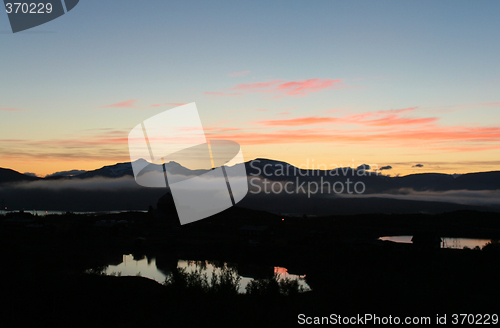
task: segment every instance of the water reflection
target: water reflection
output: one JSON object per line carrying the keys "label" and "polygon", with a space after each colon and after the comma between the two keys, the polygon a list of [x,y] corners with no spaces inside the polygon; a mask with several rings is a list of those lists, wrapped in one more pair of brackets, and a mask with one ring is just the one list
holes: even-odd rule
{"label": "water reflection", "polygon": [[[231,266],[231,264],[213,261],[198,261],[178,260],[141,256],[129,254],[130,255],[122,255],[122,262],[116,260],[106,268],[105,272],[107,275],[130,276],[138,275],[152,279],[158,282],[163,283],[168,274],[176,267],[183,268],[188,272],[201,271],[206,274],[210,278],[213,272],[219,274],[223,265]],[[305,275],[290,274],[286,268],[280,267],[267,267],[252,265],[234,265],[238,270],[238,274],[241,279],[239,289],[239,293],[246,293],[245,288],[249,282],[255,279],[271,278],[274,274],[278,275],[280,279],[298,280],[300,286],[302,286],[304,291],[310,291],[311,289],[304,279]]]}
{"label": "water reflection", "polygon": [[[441,237],[442,241],[441,244],[441,248],[462,249],[465,247],[470,248],[475,248],[476,246],[481,248],[491,241],[490,239],[465,238],[445,237]],[[401,243],[412,243],[411,239],[414,236],[408,235],[404,235],[402,236],[392,236],[380,237],[379,240],[384,240],[391,241]]]}
{"label": "water reflection", "polygon": [[[23,209],[24,213],[29,213],[33,215],[39,216],[54,215],[64,215],[68,213],[77,214],[93,215],[110,214],[114,214],[127,212],[127,210],[100,211],[74,211],[52,210],[24,210]],[[11,213],[18,213],[21,211],[16,210],[12,210],[0,209],[0,215],[3,215]],[[142,212],[146,213],[146,210],[135,210],[132,212]]]}

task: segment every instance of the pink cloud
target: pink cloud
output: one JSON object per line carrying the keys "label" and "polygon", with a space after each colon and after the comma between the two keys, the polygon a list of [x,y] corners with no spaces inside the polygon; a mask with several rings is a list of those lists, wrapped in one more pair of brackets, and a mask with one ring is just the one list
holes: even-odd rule
{"label": "pink cloud", "polygon": [[136,104],[137,100],[131,99],[133,100],[129,100],[109,105],[99,107],[101,108],[131,108]]}
{"label": "pink cloud", "polygon": [[243,94],[241,93],[233,93],[217,92],[204,92],[204,94],[214,96],[238,96]]}
{"label": "pink cloud", "polygon": [[0,106],[0,110],[5,111],[25,111],[24,109],[18,108],[8,108]]}
{"label": "pink cloud", "polygon": [[438,118],[419,118],[415,119],[409,118],[401,118],[396,115],[390,115],[380,119],[371,120],[363,122],[358,122],[365,125],[378,126],[382,126],[405,125],[412,125],[425,124],[434,122],[438,120]]}
{"label": "pink cloud", "polygon": [[375,113],[379,114],[396,113],[402,113],[411,112],[418,108],[419,107],[407,107],[409,108],[398,109],[394,109],[379,111]]}
{"label": "pink cloud", "polygon": [[15,159],[36,158],[42,158],[46,160],[58,160],[62,159],[67,160],[77,159],[84,160],[97,159],[118,161],[130,159],[128,152],[128,136],[129,130],[96,130],[97,134],[92,131],[84,130],[84,134],[76,135],[62,136],[59,138],[47,140],[11,139],[0,139],[0,147],[5,158]]}
{"label": "pink cloud", "polygon": [[[325,124],[329,123],[344,124],[355,124],[365,126],[388,126],[419,125],[433,123],[439,119],[434,117],[426,118],[410,118],[400,117],[398,114],[412,111],[416,108],[412,108],[398,109],[394,109],[382,111],[370,112],[360,114],[341,117],[305,117],[281,120],[268,120],[256,122],[258,124],[270,126],[303,126],[315,124]],[[367,118],[380,117],[375,119],[369,119]],[[397,113],[395,114],[387,114],[389,113]]]}
{"label": "pink cloud", "polygon": [[342,81],[339,79],[334,80],[330,79],[319,79],[311,79],[303,81],[295,82],[290,82],[284,83],[278,86],[277,89],[285,91],[285,95],[296,96],[304,96],[309,93],[334,88],[334,85],[339,83]]}
{"label": "pink cloud", "polygon": [[483,146],[473,145],[475,146],[465,147],[448,147],[436,148],[432,150],[451,152],[475,152],[489,150],[495,150],[500,149],[500,146]]}
{"label": "pink cloud", "polygon": [[185,103],[164,103],[162,104],[156,104],[150,105],[150,107],[154,107],[167,106],[181,106],[187,104]]}
{"label": "pink cloud", "polygon": [[262,82],[248,83],[238,84],[234,87],[230,89],[233,90],[241,90],[249,92],[272,92],[275,87],[275,85],[278,85],[285,81],[281,80],[272,80],[274,81]]}
{"label": "pink cloud", "polygon": [[276,97],[291,96],[298,96],[303,97],[310,93],[334,88],[336,84],[341,83],[340,79],[335,80],[314,78],[315,79],[311,79],[300,81],[294,81],[288,82],[281,80],[276,80],[267,82],[263,82],[243,84],[238,84],[230,90],[239,90],[249,92],[254,92],[277,93]]}
{"label": "pink cloud", "polygon": [[479,104],[480,106],[487,107],[500,107],[500,102],[493,102],[491,103],[483,103]]}
{"label": "pink cloud", "polygon": [[203,130],[206,131],[211,131],[226,132],[230,131],[232,132],[237,131],[241,131],[244,129],[238,128],[228,128],[210,127],[204,127]]}
{"label": "pink cloud", "polygon": [[[311,79],[295,81],[275,80],[264,82],[246,83],[238,84],[228,90],[235,91],[239,91],[238,95],[252,93],[266,93],[275,94],[274,98],[289,96],[296,97],[303,97],[311,93],[324,90],[346,88],[342,83],[342,79],[326,79],[315,78]],[[220,92],[205,92],[205,94],[223,96],[236,95],[233,93],[229,93],[218,91]]]}
{"label": "pink cloud", "polygon": [[320,124],[329,123],[333,122],[337,120],[337,118],[329,117],[304,117],[300,118],[281,120],[271,120],[256,122],[259,124],[271,126],[298,126],[314,124]]}
{"label": "pink cloud", "polygon": [[[418,108],[419,107],[407,107],[409,108],[395,109],[385,110],[369,112],[364,113],[350,116],[353,117],[358,117],[363,118],[370,117],[374,117],[382,115],[391,114],[399,114],[404,113],[411,112]],[[349,110],[330,110],[332,111],[328,111],[328,113],[345,112]]]}
{"label": "pink cloud", "polygon": [[251,72],[248,70],[244,70],[246,71],[238,72],[234,72],[229,74],[228,76],[233,77],[241,77],[246,75]]}
{"label": "pink cloud", "polygon": [[210,134],[209,139],[225,139],[237,141],[241,144],[250,145],[306,143],[320,143],[353,144],[366,147],[398,147],[422,149],[424,145],[428,150],[443,151],[472,151],[497,149],[500,138],[500,128],[483,128],[449,127],[430,125],[426,125],[417,129],[403,129],[395,131],[393,129],[377,131],[372,131],[364,129],[356,130],[340,130],[321,128],[295,129],[292,134],[288,129],[269,132],[249,131],[241,131],[234,133]]}
{"label": "pink cloud", "polygon": [[[368,147],[398,147],[422,149],[424,145],[428,150],[439,151],[472,151],[498,149],[500,141],[500,128],[492,127],[473,128],[460,126],[441,126],[428,124],[415,127],[401,126],[401,129],[388,129],[382,130],[375,128],[349,129],[351,130],[314,127],[292,130],[284,129],[268,132],[261,130],[229,127],[225,128],[219,125],[205,128],[209,139],[228,139],[247,145],[281,144],[292,143],[322,143],[351,144]],[[43,153],[45,157],[51,157],[47,154],[58,152],[69,154],[74,152],[74,156],[83,153],[90,157],[104,157],[116,154],[128,155],[128,130],[112,130],[110,131],[100,131],[94,134],[47,140],[0,139],[0,145],[14,145],[9,148],[35,157]]]}

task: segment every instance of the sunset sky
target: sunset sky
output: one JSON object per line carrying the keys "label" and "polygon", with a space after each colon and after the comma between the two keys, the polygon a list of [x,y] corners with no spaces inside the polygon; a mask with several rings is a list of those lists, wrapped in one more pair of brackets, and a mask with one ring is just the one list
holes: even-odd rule
{"label": "sunset sky", "polygon": [[429,172],[460,173],[500,170],[500,1],[237,1],[170,1],[82,0],[72,11],[53,21],[26,31],[12,34],[6,13],[0,15],[0,166],[41,176],[71,169],[89,170],[130,160],[126,138],[132,128],[149,117],[182,104],[196,102],[208,139],[230,139],[240,143],[246,160],[262,157],[285,161],[295,165],[357,166],[364,163],[389,168],[383,173],[393,175]]}

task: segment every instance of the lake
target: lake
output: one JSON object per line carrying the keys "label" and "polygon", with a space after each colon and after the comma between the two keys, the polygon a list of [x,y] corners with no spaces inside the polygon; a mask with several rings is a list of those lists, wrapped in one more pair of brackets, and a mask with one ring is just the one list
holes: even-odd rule
{"label": "lake", "polygon": [[[464,238],[448,237],[441,237],[442,240],[441,244],[441,248],[463,249],[464,247],[473,248],[477,246],[482,247],[491,241],[491,239]],[[403,235],[401,236],[392,236],[380,237],[379,240],[396,242],[401,243],[411,243],[412,235]]]}
{"label": "lake", "polygon": [[[56,210],[24,210],[25,213],[28,213],[39,216],[54,215],[64,215],[69,212],[68,211]],[[79,211],[74,212],[70,211],[70,213],[75,214],[86,214],[90,215],[109,214],[124,213],[129,211],[126,210],[117,210],[113,211],[89,211],[77,212]],[[19,213],[19,210],[0,210],[0,215],[4,215],[10,213]],[[136,210],[132,212],[142,212],[146,214],[147,210]]]}
{"label": "lake", "polygon": [[[108,265],[105,271],[107,275],[133,276],[138,275],[152,279],[162,284],[173,265],[162,264],[157,266],[157,259],[153,257],[149,258],[145,256],[141,258],[135,258],[132,254],[122,256],[121,262]],[[241,279],[240,282],[239,293],[246,293],[245,286],[254,279],[252,276],[263,274],[270,278],[273,273],[278,275],[280,280],[287,278],[293,280],[298,280],[299,286],[302,286],[304,291],[311,291],[310,287],[305,281],[305,275],[290,274],[286,268],[280,267],[270,267],[271,272],[263,272],[267,269],[257,266],[247,265],[243,266],[238,266],[238,272]],[[207,261],[191,261],[179,259],[173,264],[180,268],[184,268],[188,272],[192,272],[197,270],[207,274],[209,281],[213,272],[219,273],[220,269],[215,266],[214,263]]]}

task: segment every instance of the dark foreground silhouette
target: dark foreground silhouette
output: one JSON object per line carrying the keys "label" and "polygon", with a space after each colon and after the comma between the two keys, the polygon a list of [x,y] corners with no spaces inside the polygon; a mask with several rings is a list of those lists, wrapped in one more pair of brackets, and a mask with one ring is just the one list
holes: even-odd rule
{"label": "dark foreground silhouette", "polygon": [[[206,220],[180,227],[166,207],[147,213],[125,213],[99,216],[70,214],[58,216],[34,217],[28,214],[13,213],[1,218],[0,241],[3,257],[0,269],[0,283],[2,304],[0,321],[3,326],[40,325],[136,327],[151,324],[166,326],[192,325],[249,326],[297,324],[299,314],[310,316],[348,315],[370,313],[378,315],[406,316],[463,313],[498,313],[500,255],[497,242],[500,232],[499,214],[475,212],[457,212],[440,215],[372,215],[314,218],[293,218],[234,208]],[[235,264],[231,267],[237,271],[250,263],[262,266],[283,266],[294,272],[307,273],[305,278],[312,291],[301,294],[293,283],[280,285],[268,276],[253,283],[249,294],[238,294],[233,286],[236,282],[230,275],[219,277],[219,283],[211,287],[195,276],[188,277],[174,267],[178,258],[218,261]],[[106,276],[99,274],[108,263],[121,254],[145,254],[164,264],[170,278],[165,285],[143,277]],[[439,249],[434,243],[402,244],[378,241],[378,236],[398,234],[491,238],[493,242],[482,249],[472,250]]]}

